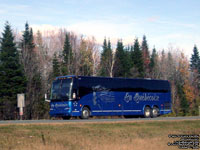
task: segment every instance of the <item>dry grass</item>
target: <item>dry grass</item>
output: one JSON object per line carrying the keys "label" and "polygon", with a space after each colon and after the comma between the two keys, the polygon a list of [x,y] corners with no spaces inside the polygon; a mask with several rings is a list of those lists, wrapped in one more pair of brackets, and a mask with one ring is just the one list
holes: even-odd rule
{"label": "dry grass", "polygon": [[168,138],[168,134],[200,134],[200,119],[195,121],[173,121],[167,122],[161,121],[125,123],[79,123],[59,124],[47,125],[49,124],[35,125],[0,125],[0,150],[146,150],[144,149],[153,150],[160,150],[179,149],[176,147],[170,147],[166,144],[172,140]]}

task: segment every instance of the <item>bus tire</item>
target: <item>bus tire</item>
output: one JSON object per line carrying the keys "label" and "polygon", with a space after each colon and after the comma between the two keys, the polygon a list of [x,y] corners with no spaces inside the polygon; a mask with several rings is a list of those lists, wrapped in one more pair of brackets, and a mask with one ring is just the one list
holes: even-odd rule
{"label": "bus tire", "polygon": [[158,108],[154,106],[152,110],[152,118],[155,118],[159,116],[159,108]]}
{"label": "bus tire", "polygon": [[147,106],[146,108],[145,106],[144,113],[144,117],[146,118],[150,118],[151,116],[151,108]]}
{"label": "bus tire", "polygon": [[82,110],[81,115],[81,119],[88,119],[90,116],[90,110],[86,107],[85,106]]}

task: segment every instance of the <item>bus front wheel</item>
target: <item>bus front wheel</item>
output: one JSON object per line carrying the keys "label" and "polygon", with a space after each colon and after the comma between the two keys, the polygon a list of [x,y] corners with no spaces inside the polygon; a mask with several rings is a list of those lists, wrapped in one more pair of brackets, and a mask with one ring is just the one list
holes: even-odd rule
{"label": "bus front wheel", "polygon": [[86,107],[85,106],[82,110],[81,115],[81,119],[88,119],[90,116],[90,110]]}
{"label": "bus front wheel", "polygon": [[150,118],[151,116],[151,108],[149,107],[145,107],[144,112],[144,117],[146,118]]}

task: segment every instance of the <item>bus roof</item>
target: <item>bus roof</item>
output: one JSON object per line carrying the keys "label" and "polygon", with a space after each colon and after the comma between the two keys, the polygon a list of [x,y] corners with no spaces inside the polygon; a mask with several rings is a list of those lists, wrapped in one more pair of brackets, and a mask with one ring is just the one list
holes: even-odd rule
{"label": "bus roof", "polygon": [[81,85],[85,87],[88,87],[96,85],[100,85],[113,88],[124,89],[124,88],[133,89],[152,91],[170,91],[170,85],[168,81],[166,80],[147,79],[141,79],[135,78],[137,79],[131,78],[125,78],[115,77],[113,78],[109,77],[105,77],[87,76],[80,76],[71,75],[67,76],[61,76],[56,78],[56,79],[73,78],[78,78]]}
{"label": "bus roof", "polygon": [[127,80],[131,80],[129,79],[133,80],[138,81],[136,80],[141,81],[148,81],[146,80],[155,81],[161,81],[168,82],[168,80],[161,80],[157,79],[145,78],[130,78],[116,77],[108,77],[94,76],[81,76],[71,75],[68,75],[64,76],[60,76],[56,77],[56,79],[63,78],[97,78],[101,79],[99,78],[104,79],[120,79],[125,80],[123,79]]}

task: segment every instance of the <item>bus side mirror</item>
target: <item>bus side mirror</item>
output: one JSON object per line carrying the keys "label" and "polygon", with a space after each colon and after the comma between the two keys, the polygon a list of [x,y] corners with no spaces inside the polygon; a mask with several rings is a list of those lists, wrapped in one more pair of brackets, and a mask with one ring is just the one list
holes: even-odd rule
{"label": "bus side mirror", "polygon": [[45,95],[45,100],[46,102],[50,102],[50,100],[48,100],[48,97],[46,93]]}

